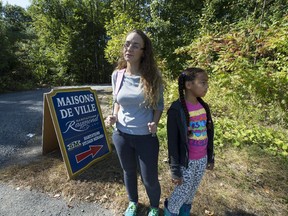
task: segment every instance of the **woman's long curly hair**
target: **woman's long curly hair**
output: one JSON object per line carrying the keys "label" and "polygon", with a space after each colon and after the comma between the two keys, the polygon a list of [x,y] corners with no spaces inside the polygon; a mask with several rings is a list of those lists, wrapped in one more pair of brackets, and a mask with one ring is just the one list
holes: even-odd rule
{"label": "woman's long curly hair", "polygon": [[[144,92],[145,103],[147,103],[149,107],[156,109],[159,100],[160,94],[159,92],[162,91],[163,83],[162,77],[157,67],[156,60],[155,62],[151,41],[143,31],[139,30],[133,30],[127,34],[127,36],[132,33],[137,33],[143,39],[144,43],[143,56],[140,63],[141,84],[142,84]],[[124,54],[122,51],[122,54],[118,62],[116,69],[122,69],[127,68],[127,63],[125,59],[124,58]]]}
{"label": "woman's long curly hair", "polygon": [[206,73],[206,71],[200,68],[195,68],[191,67],[186,69],[179,75],[178,80],[178,89],[180,101],[186,117],[186,123],[189,128],[189,120],[190,118],[188,110],[186,104],[184,92],[185,92],[185,82],[188,81],[194,81],[199,73]]}

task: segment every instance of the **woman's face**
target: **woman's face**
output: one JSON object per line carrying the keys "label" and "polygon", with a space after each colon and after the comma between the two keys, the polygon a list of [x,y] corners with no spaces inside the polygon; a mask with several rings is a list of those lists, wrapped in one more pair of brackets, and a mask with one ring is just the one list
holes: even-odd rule
{"label": "woman's face", "polygon": [[142,58],[144,54],[143,48],[144,50],[144,42],[140,35],[136,33],[133,32],[128,35],[124,44],[123,52],[124,56],[124,59],[131,64],[140,64]]}

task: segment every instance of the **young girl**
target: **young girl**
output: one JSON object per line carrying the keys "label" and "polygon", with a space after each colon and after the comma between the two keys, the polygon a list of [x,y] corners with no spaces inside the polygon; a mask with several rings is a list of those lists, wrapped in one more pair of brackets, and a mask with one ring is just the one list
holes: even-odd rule
{"label": "young girl", "polygon": [[164,216],[174,216],[178,215],[185,216],[189,216],[193,199],[198,187],[206,168],[213,169],[214,165],[213,140],[214,132],[213,124],[209,107],[201,98],[206,95],[208,88],[208,76],[206,72],[199,68],[188,68],[180,74],[178,81],[179,99],[173,102],[168,111],[167,128],[169,161],[172,177],[172,181],[176,186],[170,197],[165,201]]}
{"label": "young girl", "polygon": [[[127,35],[123,48],[123,52],[116,69],[112,75],[112,83],[115,102],[114,107],[113,115],[107,117],[106,123],[111,125],[116,123],[116,129],[113,133],[112,139],[118,155],[124,174],[124,180],[129,199],[129,204],[124,214],[126,216],[136,216],[138,205],[137,176],[137,164],[139,164],[142,179],[150,201],[150,205],[149,216],[159,216],[159,211],[158,209],[161,191],[158,179],[158,165],[159,141],[156,134],[157,130],[157,126],[162,112],[164,108],[162,78],[157,68],[153,55],[151,41],[141,30],[134,30]],[[120,75],[120,71],[124,72],[122,79],[121,89],[117,92],[116,85]]]}

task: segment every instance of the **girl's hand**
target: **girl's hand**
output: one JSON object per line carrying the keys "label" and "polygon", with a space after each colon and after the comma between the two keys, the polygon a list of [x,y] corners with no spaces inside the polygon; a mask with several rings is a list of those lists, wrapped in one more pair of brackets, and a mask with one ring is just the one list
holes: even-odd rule
{"label": "girl's hand", "polygon": [[213,170],[214,166],[214,163],[208,163],[206,169],[209,170]]}
{"label": "girl's hand", "polygon": [[110,115],[106,118],[105,123],[106,126],[111,126],[115,124],[117,120],[117,116],[115,115]]}
{"label": "girl's hand", "polygon": [[148,125],[149,132],[153,134],[156,134],[157,130],[157,124],[154,122],[149,122]]}
{"label": "girl's hand", "polygon": [[182,178],[178,178],[176,179],[172,179],[172,183],[176,185],[181,185],[183,183],[183,179]]}

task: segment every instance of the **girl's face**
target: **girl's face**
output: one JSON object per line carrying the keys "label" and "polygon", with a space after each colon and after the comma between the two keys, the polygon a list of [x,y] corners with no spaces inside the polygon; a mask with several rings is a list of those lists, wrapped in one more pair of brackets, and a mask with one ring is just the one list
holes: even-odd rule
{"label": "girl's face", "polygon": [[144,42],[140,35],[136,33],[133,32],[128,35],[124,44],[123,52],[124,56],[124,59],[131,64],[131,63],[135,63],[140,64],[142,58],[144,53],[143,48],[144,50]]}
{"label": "girl's face", "polygon": [[191,81],[186,81],[185,84],[186,91],[188,94],[192,94],[195,97],[204,97],[206,94],[208,90],[208,77],[207,73],[198,73],[196,76],[195,80]]}

